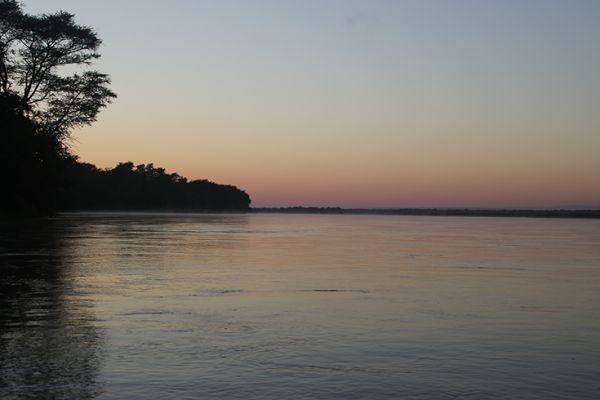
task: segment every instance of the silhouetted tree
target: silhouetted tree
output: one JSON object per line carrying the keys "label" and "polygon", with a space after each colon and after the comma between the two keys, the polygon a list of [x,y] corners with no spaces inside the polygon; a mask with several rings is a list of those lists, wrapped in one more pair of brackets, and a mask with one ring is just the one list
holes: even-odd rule
{"label": "silhouetted tree", "polygon": [[[101,42],[92,28],[75,24],[73,15],[63,12],[35,16],[24,13],[19,2],[12,0],[0,0],[0,165],[0,179],[3,185],[3,194],[0,199],[0,213],[11,214],[18,212],[30,214],[47,214],[53,210],[53,195],[60,186],[63,169],[71,160],[66,141],[74,127],[92,123],[100,110],[108,104],[116,95],[108,89],[109,76],[87,68],[100,56],[97,51]],[[71,73],[76,68],[84,72]]]}
{"label": "silhouetted tree", "polygon": [[[4,195],[0,197],[0,213],[48,214],[54,210],[111,209],[184,209],[207,210],[249,210],[250,198],[246,193],[232,186],[222,185],[203,180],[190,182],[176,174],[167,174],[163,168],[157,168],[152,164],[134,166],[131,162],[118,164],[114,169],[102,170],[90,164],[78,163],[68,150],[67,140],[73,128],[92,123],[101,109],[109,104],[115,95],[108,87],[110,81],[107,75],[89,68],[100,56],[98,51],[101,41],[91,28],[76,24],[73,15],[62,11],[56,13],[33,16],[24,13],[19,2],[12,0],[0,0],[0,118],[2,130],[0,134],[0,179]],[[63,182],[72,186],[63,189]],[[84,72],[71,73],[76,68]]]}
{"label": "silhouetted tree", "polygon": [[51,134],[64,139],[74,127],[93,123],[100,109],[107,105],[116,95],[108,88],[111,79],[106,75],[94,70],[85,70],[80,73],[65,73],[74,66],[87,67],[100,57],[98,51],[101,41],[92,29],[75,23],[74,15],[61,11],[51,14],[36,16],[23,13],[19,3],[13,0],[0,0],[0,94],[18,97],[17,109],[36,123],[43,133]]}
{"label": "silhouetted tree", "polygon": [[53,135],[40,134],[37,125],[18,111],[18,97],[10,96],[0,96],[1,143],[0,148],[0,182],[3,188],[0,197],[0,214],[49,214],[53,209],[53,194],[61,183],[62,171],[71,158],[64,144]]}

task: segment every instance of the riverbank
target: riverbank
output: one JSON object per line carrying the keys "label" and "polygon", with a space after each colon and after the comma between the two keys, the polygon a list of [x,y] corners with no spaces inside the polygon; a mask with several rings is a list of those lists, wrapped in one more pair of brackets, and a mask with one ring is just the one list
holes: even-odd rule
{"label": "riverbank", "polygon": [[577,210],[567,209],[482,209],[460,208],[413,208],[379,209],[346,208],[334,207],[282,207],[280,208],[252,208],[250,212],[257,213],[279,213],[302,214],[337,214],[360,215],[394,215],[417,216],[463,216],[486,217],[516,217],[539,218],[565,218],[596,219],[600,219],[600,209],[594,209]]}

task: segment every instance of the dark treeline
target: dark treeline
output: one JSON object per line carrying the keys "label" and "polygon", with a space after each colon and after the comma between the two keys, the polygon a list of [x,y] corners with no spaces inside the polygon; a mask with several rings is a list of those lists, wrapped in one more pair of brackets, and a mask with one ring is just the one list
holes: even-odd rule
{"label": "dark treeline", "polygon": [[232,186],[220,185],[204,180],[190,182],[176,174],[166,174],[163,168],[155,168],[152,164],[135,166],[129,161],[109,170],[99,169],[92,165],[76,162],[77,157],[69,152],[69,143],[73,129],[92,124],[100,111],[117,97],[110,89],[110,77],[92,68],[100,56],[98,50],[102,42],[93,29],[76,23],[74,15],[61,11],[49,14],[33,15],[25,13],[20,2],[15,0],[0,0],[0,184],[0,215],[9,216],[23,215],[32,216],[48,215],[62,210],[139,210],[162,209],[213,210],[247,210],[251,201],[246,193]]}
{"label": "dark treeline", "polygon": [[70,160],[66,147],[53,135],[41,134],[37,125],[17,110],[16,103],[16,98],[0,94],[0,133],[1,137],[0,154],[0,181],[3,188],[0,195],[0,214],[17,215],[45,215],[54,211],[55,201],[53,194],[62,186],[62,173]]}
{"label": "dark treeline", "polygon": [[37,124],[18,111],[13,97],[0,95],[0,115],[2,143],[0,150],[0,178],[3,188],[0,195],[0,215],[11,216],[41,216],[63,211],[106,210],[146,210],[245,211],[249,209],[250,199],[247,193],[233,186],[217,184],[206,180],[189,181],[178,174],[167,174],[163,168],[156,168],[151,164],[134,166],[132,162],[122,163],[111,169],[100,169],[90,164],[77,162],[64,145],[53,135],[41,133]]}
{"label": "dark treeline", "polygon": [[247,193],[233,186],[217,184],[206,180],[189,181],[176,173],[167,174],[163,168],[157,168],[150,164],[135,165],[131,162],[120,163],[113,169],[100,169],[92,164],[72,162],[67,166],[65,176],[65,189],[60,192],[57,201],[60,210],[65,211],[94,210],[182,210],[205,211],[244,211],[249,209],[250,199]]}
{"label": "dark treeline", "polygon": [[451,216],[496,217],[519,217],[542,218],[600,218],[600,210],[576,210],[554,209],[550,210],[530,209],[456,209],[430,208],[410,208],[388,209],[348,209],[337,207],[298,207],[272,208],[253,208],[251,212],[266,213],[326,214],[388,215],[421,216]]}

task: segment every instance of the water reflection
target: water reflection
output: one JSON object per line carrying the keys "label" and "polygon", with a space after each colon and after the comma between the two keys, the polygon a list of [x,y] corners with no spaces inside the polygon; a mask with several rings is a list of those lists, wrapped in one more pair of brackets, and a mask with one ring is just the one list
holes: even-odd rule
{"label": "water reflection", "polygon": [[448,398],[507,399],[598,398],[597,367],[600,363],[600,330],[597,307],[600,302],[600,221],[362,216],[134,214],[71,214],[52,220],[0,227],[0,399],[87,399],[175,398],[318,399],[383,398],[430,399]]}
{"label": "water reflection", "polygon": [[73,266],[65,255],[69,244],[65,239],[72,226],[60,220],[47,220],[13,223],[1,223],[0,228],[0,338],[0,399],[55,399],[70,398],[85,399],[94,397],[100,392],[97,378],[100,367],[104,337],[102,329],[98,327],[91,301],[74,285]]}

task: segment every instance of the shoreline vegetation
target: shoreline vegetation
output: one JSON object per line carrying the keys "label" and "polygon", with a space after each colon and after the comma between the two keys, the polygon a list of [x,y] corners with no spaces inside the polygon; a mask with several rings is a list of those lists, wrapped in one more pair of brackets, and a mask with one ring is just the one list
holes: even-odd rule
{"label": "shoreline vegetation", "polygon": [[155,168],[153,164],[141,164],[136,166],[131,162],[120,163],[113,169],[101,169],[91,164],[78,162],[69,145],[74,129],[89,125],[96,121],[98,114],[117,97],[110,89],[110,77],[94,69],[94,64],[100,57],[99,48],[102,42],[93,28],[75,23],[75,15],[63,11],[39,15],[31,15],[24,12],[21,3],[15,0],[0,0],[0,119],[2,128],[0,154],[0,180],[4,189],[0,200],[0,217],[40,217],[52,215],[62,211],[91,210],[105,210],[196,209],[216,211],[244,211],[249,209],[250,199],[247,193],[233,186],[219,184],[205,180],[190,181],[177,174],[167,174],[163,168]]}
{"label": "shoreline vegetation", "polygon": [[140,214],[199,214],[222,213],[265,214],[348,215],[416,216],[431,216],[450,217],[455,216],[464,217],[549,218],[578,219],[600,219],[600,209],[486,209],[464,208],[406,208],[384,209],[354,208],[326,207],[299,207],[264,208],[232,209],[172,208],[135,208],[131,207],[111,208],[88,208],[64,210],[58,214],[83,214],[90,213],[127,214],[131,213]]}
{"label": "shoreline vegetation", "polygon": [[215,183],[207,180],[190,180],[175,173],[166,173],[164,168],[158,168],[151,164],[143,164],[135,165],[131,162],[120,163],[112,169],[101,169],[89,163],[72,162],[66,169],[64,189],[57,196],[57,211],[63,211],[144,211],[161,210],[184,211],[196,210],[203,211],[249,211],[251,201],[250,196],[244,191],[234,186]]}
{"label": "shoreline vegetation", "polygon": [[326,207],[309,207],[295,206],[297,207],[265,208],[253,208],[249,211],[253,213],[276,213],[299,214],[336,214],[359,215],[387,215],[410,216],[458,216],[481,217],[515,217],[538,218],[568,218],[591,219],[600,219],[600,209],[506,209],[484,208],[480,209],[474,208],[393,208],[385,209]]}

